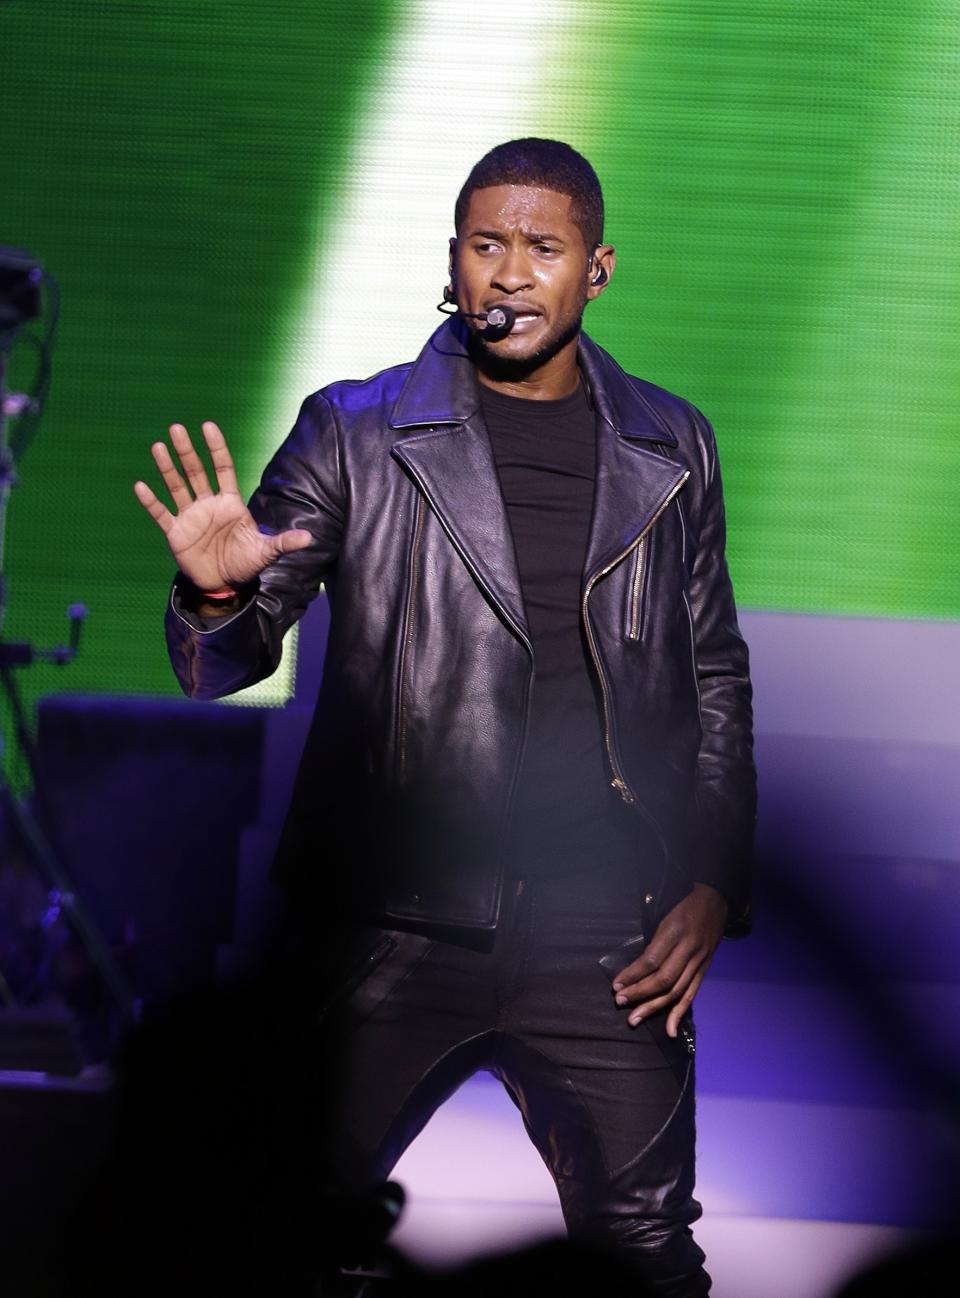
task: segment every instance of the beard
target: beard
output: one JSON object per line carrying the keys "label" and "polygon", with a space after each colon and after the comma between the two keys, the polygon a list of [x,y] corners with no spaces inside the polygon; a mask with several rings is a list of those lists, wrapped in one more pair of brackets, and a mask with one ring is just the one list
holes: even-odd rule
{"label": "beard", "polygon": [[582,326],[583,310],[581,306],[580,313],[563,324],[557,334],[545,339],[535,351],[526,357],[510,357],[496,351],[497,344],[486,343],[482,331],[470,328],[467,340],[467,350],[471,359],[483,373],[496,382],[515,382],[523,380],[549,361],[578,336]]}

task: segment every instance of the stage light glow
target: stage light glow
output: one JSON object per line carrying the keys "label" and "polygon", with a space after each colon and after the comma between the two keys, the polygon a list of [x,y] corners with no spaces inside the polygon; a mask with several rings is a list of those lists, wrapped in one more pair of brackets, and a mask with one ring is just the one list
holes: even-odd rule
{"label": "stage light glow", "polygon": [[[332,234],[310,249],[304,268],[302,301],[293,309],[277,367],[277,385],[264,424],[265,439],[258,456],[262,463],[270,455],[305,394],[338,379],[361,378],[415,356],[440,320],[435,308],[446,282],[447,242],[453,231],[453,202],[472,164],[496,143],[521,135],[570,133],[558,117],[564,101],[556,85],[566,66],[560,52],[577,12],[573,3],[453,5],[441,0],[409,5],[355,132],[356,146],[345,163],[336,202],[337,220]],[[229,700],[245,703],[280,703],[292,692],[295,636],[287,636],[282,665],[274,676]]]}

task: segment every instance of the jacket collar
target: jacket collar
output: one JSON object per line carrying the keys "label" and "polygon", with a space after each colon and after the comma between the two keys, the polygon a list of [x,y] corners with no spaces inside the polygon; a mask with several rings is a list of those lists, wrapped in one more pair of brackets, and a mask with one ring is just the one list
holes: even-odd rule
{"label": "jacket collar", "polygon": [[[390,428],[403,432],[391,451],[415,481],[461,557],[519,637],[532,649],[510,526],[482,413],[474,366],[465,349],[462,322],[452,318],[432,335],[410,373],[389,419]],[[602,422],[598,431],[594,505],[583,575],[584,588],[634,543],[686,476],[684,468],[652,449],[651,442],[676,446],[677,438],[655,412],[640,389],[601,348],[582,335],[579,358]]]}
{"label": "jacket collar", "polygon": [[[466,350],[466,329],[461,317],[451,316],[432,335],[418,357],[393,408],[388,426],[397,430],[410,428],[464,423],[477,412],[480,403],[475,368]],[[667,424],[649,402],[639,384],[623,371],[613,358],[586,335],[581,333],[578,360],[601,418],[620,436],[677,446],[677,439]]]}

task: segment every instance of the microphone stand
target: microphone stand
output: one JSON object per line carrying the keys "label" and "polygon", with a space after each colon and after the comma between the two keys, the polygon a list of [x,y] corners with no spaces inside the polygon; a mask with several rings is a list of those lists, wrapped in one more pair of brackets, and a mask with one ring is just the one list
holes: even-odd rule
{"label": "microphone stand", "polygon": [[[2,635],[7,600],[4,561],[7,510],[12,489],[17,484],[16,457],[8,435],[9,419],[30,408],[34,424],[39,414],[39,404],[6,389],[6,375],[10,349],[17,327],[0,332],[0,688],[6,698],[18,745],[25,759],[37,809],[49,819],[50,809],[45,797],[35,747],[13,671],[41,660],[64,666],[77,656],[86,608],[81,604],[72,604],[68,610],[70,632],[67,643],[41,649],[28,642],[7,642]],[[76,893],[60,853],[25,800],[15,793],[0,761],[0,801],[47,890],[48,909],[43,920],[48,930],[61,915],[71,926],[119,1012],[122,1024],[134,1020],[138,1006],[133,991],[97,926]],[[15,996],[0,971],[0,998],[9,1008],[16,1008]],[[22,455],[25,445],[16,447]]]}

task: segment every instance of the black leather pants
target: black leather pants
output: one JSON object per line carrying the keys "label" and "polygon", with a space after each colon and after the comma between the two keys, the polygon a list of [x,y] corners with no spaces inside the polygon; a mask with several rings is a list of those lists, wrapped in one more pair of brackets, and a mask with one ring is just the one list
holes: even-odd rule
{"label": "black leather pants", "polygon": [[640,900],[634,885],[592,871],[573,880],[509,883],[494,951],[486,954],[404,933],[373,929],[323,1020],[328,1074],[326,1111],[331,1121],[323,1135],[340,1179],[359,1188],[385,1178],[440,1104],[472,1073],[486,1068],[500,1078],[521,1114],[528,1133],[554,1177],[569,1235],[608,1245],[635,1262],[651,1292],[666,1298],[691,1298],[709,1293],[710,1281],[689,1227],[701,1212],[692,1195],[694,1179],[694,1103],[692,1042],[667,1038],[662,1013],[634,1030],[614,1003],[610,982],[597,960],[639,932]]}

